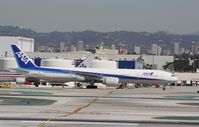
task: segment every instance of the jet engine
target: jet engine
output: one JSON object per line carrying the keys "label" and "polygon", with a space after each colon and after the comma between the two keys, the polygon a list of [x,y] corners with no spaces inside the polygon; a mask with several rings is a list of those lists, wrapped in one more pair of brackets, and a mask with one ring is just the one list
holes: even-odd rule
{"label": "jet engine", "polygon": [[119,85],[119,79],[114,77],[105,77],[102,79],[102,83],[108,85],[115,85],[113,86]]}

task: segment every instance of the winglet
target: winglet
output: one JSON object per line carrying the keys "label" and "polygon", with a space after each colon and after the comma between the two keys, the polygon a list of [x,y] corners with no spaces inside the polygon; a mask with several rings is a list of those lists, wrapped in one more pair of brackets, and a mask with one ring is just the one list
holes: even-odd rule
{"label": "winglet", "polygon": [[12,50],[16,61],[17,63],[20,68],[31,68],[38,67],[32,62],[32,58],[31,60],[22,50],[21,52],[21,48],[20,50],[16,45],[11,45]]}

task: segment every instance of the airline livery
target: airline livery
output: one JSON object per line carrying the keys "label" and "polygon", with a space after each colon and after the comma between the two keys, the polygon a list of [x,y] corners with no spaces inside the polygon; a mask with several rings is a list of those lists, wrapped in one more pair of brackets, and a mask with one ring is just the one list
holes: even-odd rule
{"label": "airline livery", "polygon": [[32,77],[36,78],[50,82],[61,82],[63,83],[72,81],[77,82],[86,82],[90,83],[90,86],[94,86],[94,83],[102,83],[106,85],[119,86],[119,84],[126,83],[130,83],[151,84],[164,84],[176,82],[177,78],[174,74],[165,71],[155,70],[132,69],[108,69],[86,68],[70,68],[66,69],[60,68],[40,67],[36,66],[28,56],[15,45],[11,45],[15,58],[17,62],[18,66],[17,70],[24,73],[25,72],[28,77]]}

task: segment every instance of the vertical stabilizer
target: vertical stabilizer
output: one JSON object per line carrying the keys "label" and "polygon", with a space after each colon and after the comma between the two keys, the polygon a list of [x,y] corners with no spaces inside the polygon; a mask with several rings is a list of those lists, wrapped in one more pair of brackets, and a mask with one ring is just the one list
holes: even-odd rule
{"label": "vertical stabilizer", "polygon": [[22,50],[21,52],[21,48],[20,50],[16,45],[11,45],[12,50],[14,54],[14,56],[19,67],[22,68],[29,68],[38,67],[32,62],[32,58],[31,60]]}

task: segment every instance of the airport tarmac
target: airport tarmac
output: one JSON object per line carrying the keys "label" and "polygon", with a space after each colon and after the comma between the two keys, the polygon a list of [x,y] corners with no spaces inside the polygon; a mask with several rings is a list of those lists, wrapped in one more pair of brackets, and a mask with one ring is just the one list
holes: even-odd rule
{"label": "airport tarmac", "polygon": [[199,87],[181,87],[169,87],[164,91],[160,88],[150,88],[124,89],[120,90],[111,88],[109,89],[71,89],[58,87],[40,88],[22,88],[0,89],[0,126],[7,127],[83,127],[128,127],[132,126],[139,127],[164,127],[168,126],[177,127],[194,127],[199,126],[199,93],[197,93]]}

